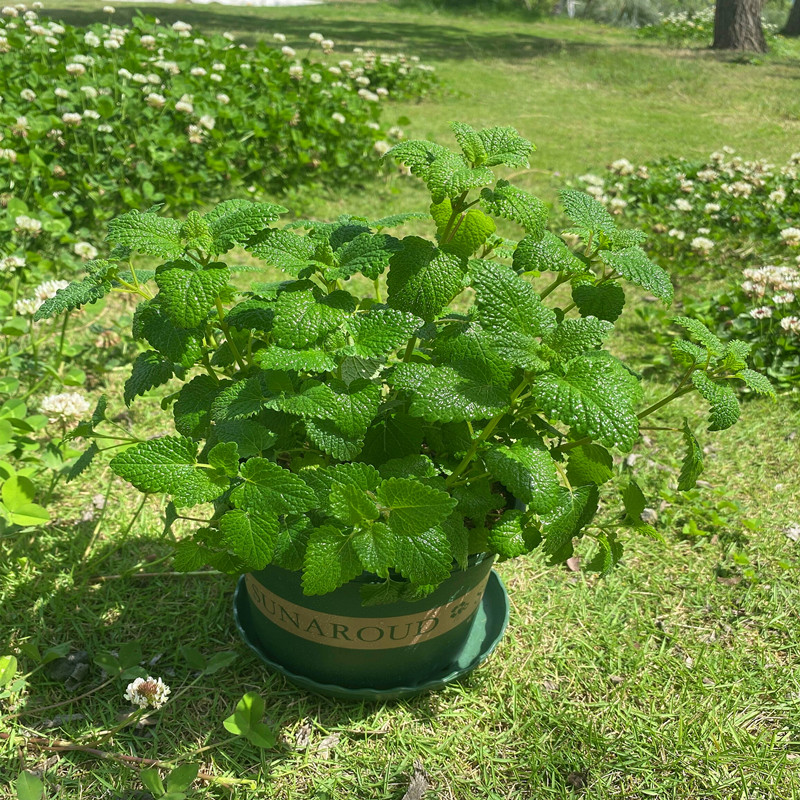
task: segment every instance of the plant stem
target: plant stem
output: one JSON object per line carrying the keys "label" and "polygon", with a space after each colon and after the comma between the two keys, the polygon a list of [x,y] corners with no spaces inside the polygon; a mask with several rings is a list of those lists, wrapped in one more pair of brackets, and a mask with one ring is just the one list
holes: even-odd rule
{"label": "plant stem", "polygon": [[239,351],[237,346],[230,333],[229,327],[224,321],[225,312],[219,297],[216,297],[216,307],[219,319],[220,328],[225,336],[228,345],[240,369],[245,371],[246,365]]}
{"label": "plant stem", "polygon": [[403,358],[403,362],[407,363],[410,362],[414,350],[416,346],[417,340],[417,336],[413,336],[409,339]]}
{"label": "plant stem", "polygon": [[559,276],[540,293],[540,299],[544,299],[546,297],[554,290],[569,279],[565,277]]}

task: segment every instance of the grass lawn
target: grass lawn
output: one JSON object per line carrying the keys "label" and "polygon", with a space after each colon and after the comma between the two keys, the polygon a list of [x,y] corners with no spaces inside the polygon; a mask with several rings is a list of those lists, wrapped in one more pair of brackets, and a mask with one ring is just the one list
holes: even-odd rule
{"label": "grass lawn", "polygon": [[[43,649],[63,642],[94,657],[138,640],[148,669],[182,693],[145,727],[119,734],[107,750],[170,761],[199,748],[206,773],[254,781],[254,786],[197,783],[193,797],[402,800],[418,759],[427,773],[431,796],[448,800],[519,798],[789,800],[800,796],[799,547],[785,532],[800,521],[800,415],[796,401],[746,401],[740,424],[726,434],[703,434],[709,457],[702,488],[681,499],[673,494],[681,457],[679,437],[651,430],[633,452],[665,542],[631,541],[624,563],[607,579],[547,568],[538,556],[497,567],[513,597],[509,630],[495,655],[474,674],[436,694],[387,705],[332,702],[295,689],[265,670],[238,639],[231,615],[232,580],[222,577],[169,574],[159,504],[151,499],[131,526],[139,497],[100,465],[64,489],[51,510],[58,521],[32,536],[0,538],[0,655],[26,640]],[[342,56],[355,45],[416,54],[437,67],[443,89],[420,103],[388,106],[388,117],[408,116],[407,135],[449,141],[448,121],[459,118],[476,126],[510,123],[538,143],[532,169],[519,182],[551,200],[562,181],[624,155],[635,162],[664,155],[703,155],[728,143],[746,156],[782,160],[800,148],[800,42],[754,65],[701,52],[667,50],[624,31],[575,22],[477,18],[400,10],[383,3],[340,3],[293,9],[254,9],[188,5],[140,6],[142,11],[252,38],[280,31],[303,47],[311,30],[333,37]],[[145,799],[136,769],[74,753],[36,755],[0,741],[0,798],[16,796],[5,784],[23,767],[44,770],[48,797],[62,800]],[[19,719],[41,735],[72,740],[117,723],[126,681],[114,681],[83,699]],[[291,197],[290,205],[319,216],[419,209],[426,198],[412,180],[392,176],[338,195]],[[283,739],[280,748],[266,752],[229,738],[221,723],[245,691],[259,691]],[[630,303],[629,320],[612,345],[644,371],[653,368],[643,356],[653,307],[641,301]],[[28,692],[17,712],[64,702],[71,691],[39,670],[29,677]],[[178,648],[238,654],[232,666],[199,680]],[[129,421],[152,436],[167,431],[155,399],[136,401]],[[100,18],[100,3],[78,0],[48,13],[76,23]],[[682,411],[700,431],[703,417],[688,404],[665,417],[680,425]],[[72,695],[79,696],[104,680],[95,665]],[[105,391],[120,398],[123,373]],[[92,499],[110,492],[102,515]],[[120,4],[119,22],[133,12]]]}

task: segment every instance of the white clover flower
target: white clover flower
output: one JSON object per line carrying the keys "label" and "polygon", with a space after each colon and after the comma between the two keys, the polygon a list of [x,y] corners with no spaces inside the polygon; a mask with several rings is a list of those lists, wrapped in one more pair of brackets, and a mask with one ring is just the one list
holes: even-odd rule
{"label": "white clover flower", "polygon": [[163,95],[156,93],[149,93],[145,99],[146,104],[154,108],[163,108],[166,103],[166,99]]}
{"label": "white clover flower", "polygon": [[718,204],[714,203],[707,203],[704,207],[704,214],[712,214],[720,211],[722,207]]}
{"label": "white clover flower", "polygon": [[578,180],[589,185],[601,187],[604,186],[604,182],[603,178],[593,174],[589,173],[578,177]]}
{"label": "white clover flower", "polygon": [[193,96],[184,94],[180,99],[175,105],[176,112],[178,111],[189,114],[193,113],[194,109],[193,104]]}
{"label": "white clover flower", "polygon": [[321,82],[322,81],[322,77],[319,73],[315,72],[314,72],[309,75],[310,82],[317,84]]}
{"label": "white clover flower", "polygon": [[73,247],[73,252],[84,260],[90,260],[96,258],[98,254],[97,249],[87,242],[77,242]]}
{"label": "white clover flower", "polygon": [[22,298],[15,301],[15,309],[18,315],[23,316],[33,316],[42,304],[43,303],[35,298]]}
{"label": "white clover flower", "polygon": [[17,153],[15,150],[8,148],[0,148],[0,160],[6,160],[12,163],[16,163],[17,159]]}
{"label": "white clover flower", "polygon": [[34,236],[38,235],[42,229],[42,222],[39,220],[26,215],[20,215],[15,218],[15,230],[21,233],[25,233]]}
{"label": "white clover flower", "polygon": [[280,33],[274,33],[273,35],[273,39],[278,42],[281,43],[286,42],[286,37],[284,34]]}
{"label": "white clover flower", "polygon": [[389,93],[389,91],[384,87],[378,87],[375,91],[378,96],[382,98],[388,97]]}
{"label": "white clover flower", "polygon": [[291,79],[300,80],[303,76],[303,66],[296,64],[289,66],[288,73]]}
{"label": "white clover flower", "polygon": [[113,6],[107,5],[102,8],[104,13],[109,14],[114,14],[116,10]]}
{"label": "white clover flower", "polygon": [[193,39],[193,44],[197,46],[202,47],[206,45],[207,44],[205,40],[205,39],[199,37]]}
{"label": "white clover flower", "polygon": [[79,88],[87,97],[91,99],[95,99],[98,95],[97,91],[94,87],[90,86],[83,86]]}
{"label": "white clover flower", "polygon": [[613,214],[621,214],[622,210],[627,207],[628,203],[627,201],[621,198],[614,197],[610,199],[609,206]]}
{"label": "white clover flower", "polygon": [[200,67],[194,67],[190,69],[190,75],[196,77],[200,77],[204,76],[208,73],[204,68]]}
{"label": "white clover flower", "polygon": [[339,62],[339,67],[346,72],[352,70],[353,66],[352,61],[346,59]]}
{"label": "white clover flower", "polygon": [[212,65],[212,70],[219,72],[224,72],[226,69],[226,65],[220,62],[214,62]]}
{"label": "white clover flower", "polygon": [[800,334],[800,317],[794,316],[788,316],[783,318],[780,322],[781,327],[788,332],[796,334]]}
{"label": "white clover flower", "polygon": [[320,42],[320,44],[324,53],[328,54],[332,52],[334,48],[334,41],[330,39],[325,39]]}
{"label": "white clover flower", "polygon": [[311,41],[316,43],[320,43],[324,40],[324,36],[319,33],[313,32],[308,35],[308,37]]}
{"label": "white clover flower", "polygon": [[698,172],[696,177],[699,181],[707,183],[712,182],[719,177],[718,173],[712,169],[706,169]]}
{"label": "white clover flower", "polygon": [[80,76],[85,74],[86,70],[85,66],[79,63],[68,63],[65,68],[66,72],[71,75],[75,75]]}
{"label": "white clover flower", "polygon": [[84,119],[89,119],[96,120],[100,119],[100,115],[97,111],[90,109],[85,109],[82,115]]}
{"label": "white clover flower", "polygon": [[677,198],[674,205],[676,209],[683,212],[687,212],[692,210],[692,205],[689,201],[682,198]]}
{"label": "white clover flower", "polygon": [[110,38],[103,41],[103,45],[105,49],[110,50],[115,50],[121,48],[121,43],[118,39]]}
{"label": "white clover flower", "polygon": [[795,299],[795,294],[791,292],[786,292],[781,294],[775,295],[772,299],[773,303],[777,305],[781,305],[793,303]]}
{"label": "white clover flower", "polygon": [[64,27],[54,22],[49,22],[48,26],[53,34],[59,35],[63,35],[66,31]]}
{"label": "white clover flower", "polygon": [[586,193],[596,198],[602,196],[604,193],[604,189],[600,186],[592,185],[586,186]]}
{"label": "white clover flower", "polygon": [[118,76],[128,80],[132,78],[132,73],[128,70],[124,68],[120,68],[117,72]]}
{"label": "white clover flower", "polygon": [[340,124],[344,124],[346,120],[343,114],[338,112],[334,112],[331,116],[332,120]]}
{"label": "white clover flower", "polygon": [[21,116],[16,119],[15,123],[11,127],[12,134],[23,137],[26,137],[28,132],[28,121],[25,116]]}
{"label": "white clover flower", "polygon": [[773,311],[771,307],[765,306],[761,306],[763,307],[756,308],[750,311],[749,314],[752,318],[757,319],[765,319],[773,317]]}
{"label": "white clover flower", "polygon": [[391,144],[384,140],[379,140],[374,143],[373,148],[376,153],[380,156],[385,155],[391,148]]}
{"label": "white clover flower", "polygon": [[692,239],[691,244],[692,249],[699,253],[708,254],[714,247],[714,242],[711,240],[703,236],[699,236]]}
{"label": "white clover flower", "polygon": [[226,31],[222,33],[223,38],[230,42],[235,42],[235,35],[230,32]]}
{"label": "white clover flower", "polygon": [[199,125],[207,129],[208,130],[212,130],[215,126],[215,117],[208,115],[202,115],[198,121]]}
{"label": "white clover flower", "polygon": [[36,99],[37,95],[33,90],[27,88],[20,91],[20,98],[28,102],[32,102]]}
{"label": "white clover flower", "polygon": [[188,23],[179,20],[173,23],[172,30],[180,33],[184,32],[188,32],[192,30],[192,25]]}
{"label": "white clover flower", "polygon": [[34,297],[42,303],[46,300],[55,297],[58,291],[62,289],[65,289],[70,285],[68,281],[62,280],[50,280],[42,283],[34,289]]}
{"label": "white clover flower", "polygon": [[229,104],[230,98],[226,93],[220,93],[216,95],[217,101],[225,105]]}
{"label": "white clover flower", "polygon": [[156,40],[154,36],[150,35],[144,35],[140,37],[139,41],[142,46],[147,49],[153,49],[156,44]]}
{"label": "white clover flower", "polygon": [[377,131],[380,130],[380,126],[377,122],[369,121],[365,123],[367,128]]}
{"label": "white clover flower", "polygon": [[778,204],[782,204],[786,199],[786,193],[783,188],[779,188],[769,193],[769,200],[774,203]]}
{"label": "white clover flower", "polygon": [[221,82],[222,80],[222,75],[213,72],[209,74],[209,79],[214,82]]}
{"label": "white clover flower", "polygon": [[356,78],[356,83],[361,86],[365,87],[370,85],[370,80],[368,77],[364,76],[358,76],[360,77]]}
{"label": "white clover flower", "polygon": [[176,62],[172,61],[162,61],[164,60],[155,62],[155,66],[163,69],[173,75],[177,75],[181,72],[180,68]]}
{"label": "white clover flower", "polygon": [[67,112],[62,115],[61,119],[65,124],[73,126],[80,126],[82,119],[82,115],[78,113],[72,112]]}
{"label": "white clover flower", "polygon": [[332,66],[328,68],[328,72],[331,74],[338,76],[342,75],[342,71],[339,67],[335,66]]}
{"label": "white clover flower", "polygon": [[609,166],[609,170],[619,175],[631,175],[634,171],[634,166],[630,161],[624,158],[613,161]]}
{"label": "white clover flower", "polygon": [[97,132],[108,133],[112,133],[113,129],[111,125],[105,124],[101,124],[97,126]]}
{"label": "white clover flower", "polygon": [[800,228],[791,227],[780,230],[780,236],[784,244],[791,246],[796,246],[800,245]]}
{"label": "white clover flower", "polygon": [[199,125],[190,124],[187,128],[188,138],[189,142],[197,144],[204,142],[204,131]]}
{"label": "white clover flower", "polygon": [[680,190],[685,193],[689,194],[694,192],[694,181],[684,179],[680,185]]}
{"label": "white clover flower", "polygon": [[668,235],[673,238],[675,238],[681,241],[684,240],[686,235],[684,231],[676,228],[668,230]]}
{"label": "white clover flower", "polygon": [[296,51],[289,46],[285,46],[280,49],[283,55],[288,58],[294,58],[296,55]]}
{"label": "white clover flower", "polygon": [[134,73],[132,76],[132,81],[136,83],[143,84],[149,83],[148,82],[147,76],[141,73]]}
{"label": "white clover flower", "polygon": [[89,30],[84,36],[84,42],[87,46],[95,48],[100,46],[101,42],[100,38],[95,34]]}
{"label": "white clover flower", "polygon": [[62,99],[66,99],[70,96],[70,92],[68,90],[59,87],[54,90],[55,96]]}
{"label": "white clover flower", "polygon": [[48,396],[41,401],[40,410],[49,418],[50,422],[67,422],[72,421],[77,422],[87,414],[91,408],[90,404],[81,394],[73,392],[67,392]]}
{"label": "white clover flower", "polygon": [[0,9],[0,13],[4,16],[11,17],[17,17],[18,13],[17,9],[11,6],[6,6]]}
{"label": "white clover flower", "polygon": [[19,256],[10,255],[0,259],[0,272],[4,271],[13,272],[25,266],[26,262],[24,258]]}

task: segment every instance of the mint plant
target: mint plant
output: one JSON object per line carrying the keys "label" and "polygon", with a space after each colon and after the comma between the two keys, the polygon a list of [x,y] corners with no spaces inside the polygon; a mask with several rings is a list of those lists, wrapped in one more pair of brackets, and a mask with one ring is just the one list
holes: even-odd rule
{"label": "mint plant", "polygon": [[[157,209],[126,214],[109,224],[110,258],[89,263],[88,275],[46,301],[36,314],[39,319],[65,312],[116,291],[141,297],[131,332],[147,348],[137,357],[124,389],[125,403],[163,386],[162,409],[172,412],[176,434],[149,440],[109,432],[105,401],[72,435],[94,440],[75,471],[86,466],[102,444],[121,449],[110,462],[113,471],[143,492],[169,494],[167,528],[179,517],[201,522],[195,534],[177,544],[176,567],[189,571],[207,564],[234,574],[273,565],[302,572],[304,592],[324,595],[366,571],[379,577],[362,588],[367,604],[423,596],[480,551],[511,559],[541,547],[553,565],[567,560],[581,537],[596,543],[589,568],[607,572],[622,556],[622,530],[654,535],[641,518],[645,497],[633,480],[615,487],[612,452],[629,453],[639,437],[639,422],[682,395],[696,393],[710,405],[709,431],[734,425],[740,411],[731,382],[770,394],[769,381],[746,366],[747,346],[737,341],[724,344],[698,321],[676,318],[692,338],[673,345],[680,374],[672,392],[643,409],[641,379],[604,346],[625,306],[627,282],[669,304],[674,293],[668,275],[644,254],[642,232],[619,228],[605,207],[583,192],[564,190],[560,200],[580,245],[573,251],[549,229],[546,204],[495,174],[495,168],[526,166],[534,146],[509,127],[480,130],[454,123],[460,153],[428,141],[402,142],[387,154],[425,182],[431,195],[430,215],[410,214],[375,220],[344,216],[332,223],[305,222],[274,226],[284,208],[268,203],[225,201],[204,216],[192,211],[184,222],[160,216]],[[238,290],[223,256],[237,245],[292,278]],[[695,433],[684,422],[686,452],[679,488],[691,489],[704,466]],[[397,237],[385,232],[415,217],[427,217],[432,235]],[[524,234],[517,242],[497,235],[496,218],[516,223]],[[624,512],[611,524],[597,513],[621,495]],[[154,271],[133,266],[133,252],[158,260]]]}

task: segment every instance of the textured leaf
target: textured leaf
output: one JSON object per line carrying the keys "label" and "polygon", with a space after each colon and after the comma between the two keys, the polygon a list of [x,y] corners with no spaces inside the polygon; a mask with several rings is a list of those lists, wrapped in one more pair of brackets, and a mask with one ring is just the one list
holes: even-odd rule
{"label": "textured leaf", "polygon": [[563,360],[568,360],[585,352],[599,348],[613,328],[612,323],[590,316],[579,318],[566,318],[559,323],[556,329],[548,333],[543,340],[545,344]]}
{"label": "textured leaf", "polygon": [[680,326],[686,330],[692,338],[699,342],[714,356],[722,356],[726,350],[726,345],[701,322],[698,320],[682,316],[675,316],[671,321],[675,324]]}
{"label": "textured leaf", "polygon": [[207,437],[211,414],[212,403],[217,394],[224,386],[210,376],[202,374],[196,376],[189,382],[184,384],[173,407],[173,413],[176,430],[181,434],[188,437],[198,439]]}
{"label": "textured leaf", "polygon": [[597,572],[603,575],[607,574],[621,559],[623,554],[623,547],[613,534],[608,534],[604,532],[597,532],[596,539],[598,546],[598,550],[593,558],[587,563],[586,568],[589,571]]}
{"label": "textured leaf", "polygon": [[204,219],[209,226],[209,231],[213,240],[213,248],[208,251],[215,255],[226,252],[236,245],[243,245],[252,237],[262,232],[268,224],[287,211],[283,206],[267,203],[255,203],[243,200],[229,200],[218,204],[212,211],[205,215]]}
{"label": "textured leaf", "polygon": [[606,208],[595,199],[586,193],[575,190],[566,189],[560,192],[560,198],[562,206],[566,214],[575,224],[569,231],[579,234],[585,243],[591,238],[597,239],[601,235],[608,238],[612,237],[617,229],[614,220]]}
{"label": "textured leaf", "polygon": [[488,167],[482,166],[472,167],[464,156],[445,151],[434,160],[427,169],[427,176],[425,180],[434,203],[440,203],[445,197],[454,198],[472,188],[486,186],[494,181],[494,175]]}
{"label": "textured leaf", "polygon": [[399,477],[404,478],[420,478],[433,477],[437,475],[438,471],[431,459],[427,456],[417,453],[398,458],[391,459],[380,465],[379,469],[380,473],[383,478]]}
{"label": "textured leaf", "polygon": [[187,329],[178,328],[157,305],[142,303],[137,309],[134,321],[134,332],[137,338],[143,338],[157,351],[170,361],[185,367],[191,367],[201,358],[203,350],[203,332],[199,328]]}
{"label": "textured leaf", "polygon": [[427,181],[431,166],[438,157],[444,155],[450,155],[450,150],[436,143],[420,140],[410,140],[396,145],[387,152],[385,157],[394,159],[397,163],[406,165],[413,174]]}
{"label": "textured leaf", "polygon": [[115,456],[110,463],[112,470],[119,476],[128,481],[141,491],[147,493],[162,492],[173,496],[176,506],[190,506],[213,500],[220,496],[229,483],[227,478],[220,478],[209,471],[196,467],[197,444],[188,438],[169,436],[136,444]]}
{"label": "textured leaf", "polygon": [[379,512],[374,499],[370,498],[362,489],[351,484],[336,483],[332,487],[329,500],[330,512],[342,522],[350,526],[356,526],[378,520]]}
{"label": "textured leaf", "polygon": [[241,467],[241,476],[244,482],[235,488],[230,495],[235,507],[252,513],[297,514],[310,510],[316,506],[317,500],[311,488],[299,477],[271,461],[258,457],[247,460]]}
{"label": "textured leaf", "polygon": [[352,486],[363,492],[375,492],[381,481],[381,477],[377,469],[370,465],[360,462],[336,464],[331,467],[313,468],[303,470],[301,476],[316,494],[320,505],[325,505],[328,501],[334,486],[338,484]]}
{"label": "textured leaf", "polygon": [[315,241],[309,237],[296,234],[286,230],[266,230],[246,246],[248,250],[267,264],[295,276],[305,269],[313,258],[316,247]]}
{"label": "textured leaf", "polygon": [[516,510],[507,510],[488,532],[488,545],[504,559],[514,558],[529,552],[541,542],[541,536],[538,529],[530,525],[526,525],[524,512]]}
{"label": "textured leaf", "polygon": [[60,314],[95,302],[105,296],[112,288],[111,281],[104,277],[91,275],[78,282],[73,282],[63,289],[58,289],[54,297],[48,298],[39,308],[34,315],[34,321],[38,321],[51,318]]}
{"label": "textured leaf", "polygon": [[230,276],[227,266],[221,263],[212,263],[200,269],[189,261],[171,261],[159,267],[156,272],[155,280],[160,290],[157,300],[160,306],[174,323],[181,328],[193,328],[205,322],[209,313],[221,291],[227,286]]}
{"label": "textured leaf", "polygon": [[336,369],[336,362],[331,355],[322,349],[316,348],[307,348],[300,350],[285,348],[274,345],[269,348],[258,352],[255,359],[258,364],[265,369],[272,370],[283,370],[299,372],[315,373],[328,372]]}
{"label": "textured leaf", "polygon": [[673,299],[674,291],[669,276],[663,269],[648,258],[646,253],[639,247],[630,247],[619,251],[611,251],[601,250],[599,256],[604,263],[628,280],[646,290],[662,301],[666,305],[670,305]]}
{"label": "textured leaf", "polygon": [[544,551],[552,556],[559,554],[592,518],[596,512],[598,500],[598,491],[596,486],[583,486],[571,491],[562,487],[560,501],[554,510],[541,518],[542,531],[545,535]]}
{"label": "textured leaf", "polygon": [[361,574],[363,570],[359,557],[353,546],[352,535],[345,533],[330,525],[323,525],[313,530],[309,539],[305,556],[305,562],[302,580],[303,590],[306,595],[314,595],[327,594]]}
{"label": "textured leaf", "polygon": [[742,369],[735,376],[744,381],[747,387],[758,394],[775,397],[775,390],[767,377],[751,369]]}
{"label": "textured leaf", "polygon": [[217,439],[221,441],[232,441],[237,443],[240,458],[249,458],[255,455],[260,455],[275,444],[277,438],[274,432],[270,431],[261,423],[249,420],[223,422],[214,426],[214,430]]}
{"label": "textured leaf", "polygon": [[370,222],[369,227],[379,230],[385,228],[393,228],[404,224],[413,219],[427,219],[429,215],[419,212],[404,212],[387,216]]}
{"label": "textured leaf", "polygon": [[528,140],[524,138],[512,127],[502,127],[498,126],[484,129],[478,132],[478,136],[484,147],[486,154],[485,163],[489,166],[502,164],[512,167],[529,167],[528,157],[535,149],[534,145]]}
{"label": "textured leaf", "polygon": [[444,251],[452,253],[462,258],[468,258],[483,245],[496,228],[494,221],[481,211],[472,208],[465,213],[458,214],[451,224],[453,213],[452,204],[449,198],[445,198],[441,203],[431,205],[431,214],[437,224],[437,236],[440,248]]}
{"label": "textured leaf", "polygon": [[704,466],[703,451],[688,424],[688,420],[684,419],[683,432],[684,440],[687,450],[682,463],[678,484],[678,491],[688,491],[695,488],[697,480],[704,470]]}
{"label": "textured leaf", "polygon": [[373,422],[365,434],[364,445],[360,455],[361,459],[371,464],[380,465],[391,459],[417,454],[422,444],[423,438],[422,423],[420,419],[401,412],[397,412],[391,416],[381,418]]}
{"label": "textured leaf", "polygon": [[187,216],[180,229],[180,236],[183,241],[184,250],[197,250],[204,253],[212,251],[213,245],[213,240],[209,231],[209,224],[195,211],[190,211]]}
{"label": "textured leaf", "polygon": [[709,357],[709,354],[706,348],[684,339],[676,339],[671,344],[671,349],[672,355],[676,363],[682,366],[689,367],[697,365],[704,365]]}
{"label": "textured leaf", "polygon": [[636,523],[641,522],[641,516],[646,506],[646,499],[641,489],[635,481],[631,479],[622,491],[622,496],[623,502],[627,516],[631,522]]}
{"label": "textured leaf", "polygon": [[225,316],[225,321],[228,325],[244,330],[253,330],[267,332],[271,330],[275,311],[274,303],[257,297],[253,297],[239,303],[228,311]]}
{"label": "textured leaf", "polygon": [[220,528],[223,543],[252,570],[262,569],[271,561],[279,526],[277,516],[269,513],[247,512],[237,509],[226,512],[220,520]]}
{"label": "textured leaf", "polygon": [[528,438],[517,441],[509,446],[497,445],[486,454],[486,464],[491,473],[517,498],[523,501],[537,514],[546,514],[555,506],[559,498],[559,487],[558,474],[553,459],[541,439]]}
{"label": "textured leaf", "polygon": [[88,447],[78,458],[70,468],[67,477],[67,482],[70,482],[83,473],[90,465],[95,457],[100,451],[97,445],[96,441],[92,441]]}
{"label": "textured leaf", "polygon": [[386,356],[406,344],[407,340],[424,324],[423,320],[412,314],[392,308],[374,308],[364,314],[358,314],[346,320],[346,326],[353,339],[353,345],[345,348],[344,353],[364,358],[378,358]]}
{"label": "textured leaf", "polygon": [[522,226],[527,234],[535,238],[539,238],[544,234],[548,216],[547,206],[539,199],[527,192],[512,185],[507,181],[499,179],[494,190],[486,188],[482,190],[481,195],[482,202],[489,212],[493,214],[515,222]]}
{"label": "textured leaf", "polygon": [[710,425],[708,431],[724,430],[732,426],[738,420],[740,413],[740,407],[736,395],[729,385],[713,382],[704,371],[694,371],[691,376],[692,382],[702,397],[708,401],[711,407],[709,417]]}
{"label": "textured leaf", "polygon": [[358,530],[352,538],[352,544],[364,569],[385,578],[388,574],[389,568],[393,566],[396,560],[396,538],[389,528],[383,523],[376,523]]}
{"label": "textured leaf", "polygon": [[155,351],[147,351],[138,355],[132,366],[131,374],[126,381],[124,387],[124,400],[127,406],[130,406],[134,398],[144,394],[152,388],[163,385],[173,377],[173,363]]}
{"label": "textured leaf", "polygon": [[329,295],[323,295],[310,281],[299,281],[290,285],[279,297],[275,307],[275,317],[273,323],[273,335],[277,344],[282,347],[301,348],[310,347],[342,325],[346,317],[354,311],[355,305],[352,297],[346,292],[335,292]]}
{"label": "textured leaf", "polygon": [[140,213],[136,209],[108,222],[108,241],[114,244],[121,245],[141,253],[168,259],[180,257],[184,249],[180,235],[181,225],[179,221],[159,216],[153,213]]}
{"label": "textured leaf", "polygon": [[214,420],[221,421],[241,420],[254,416],[267,407],[274,394],[268,390],[263,373],[241,379],[223,388],[212,401],[211,408],[211,415]]}
{"label": "textured leaf", "polygon": [[361,233],[341,247],[336,253],[340,277],[347,277],[359,272],[374,281],[385,270],[393,253],[397,252],[403,248],[401,241],[391,236],[384,234]]}
{"label": "textured leaf", "polygon": [[567,476],[572,486],[579,486],[594,483],[600,485],[609,481],[613,476],[613,459],[610,453],[600,445],[594,444],[584,444],[569,451],[569,459],[567,467]]}
{"label": "textured leaf", "polygon": [[638,420],[633,408],[640,396],[640,388],[637,380],[619,361],[604,351],[596,351],[581,355],[568,364],[564,375],[546,374],[535,376],[531,385],[533,394],[542,409],[550,416],[572,426],[573,432],[581,436],[589,436],[610,447],[617,447],[626,452],[630,451],[638,435]]}
{"label": "textured leaf", "polygon": [[411,537],[417,536],[442,523],[455,508],[456,502],[447,493],[421,483],[415,479],[391,478],[382,483],[377,489],[377,497],[381,506],[388,511],[388,523],[393,532],[399,535]]}
{"label": "textured leaf", "polygon": [[487,154],[483,143],[477,132],[469,124],[458,122],[452,122],[450,126],[454,133],[455,137],[465,156],[468,161],[474,164],[481,164],[485,162]]}
{"label": "textured leaf", "polygon": [[724,368],[735,372],[746,371],[747,363],[752,347],[750,343],[740,340],[731,340],[726,345],[725,352],[722,363]]}
{"label": "textured leaf", "polygon": [[618,319],[622,312],[625,302],[625,292],[619,284],[612,282],[608,282],[596,286],[589,284],[579,284],[573,287],[572,296],[582,317],[593,316],[613,323]]}
{"label": "textured leaf", "polygon": [[399,573],[417,585],[435,585],[446,579],[450,574],[453,559],[449,541],[445,532],[439,527],[433,527],[415,535],[397,535],[395,541],[395,567]]}
{"label": "textured leaf", "polygon": [[298,571],[302,569],[305,557],[307,544],[313,528],[307,517],[302,517],[285,524],[279,531],[275,542],[272,563],[284,569],[292,571]]}
{"label": "textured leaf", "polygon": [[634,246],[641,246],[647,239],[647,234],[642,231],[634,229],[616,229],[611,236],[611,243],[612,249],[623,249]]}
{"label": "textured leaf", "polygon": [[544,231],[540,236],[534,235],[525,236],[515,248],[513,256],[513,267],[516,272],[542,272],[549,271],[567,274],[578,274],[587,272],[587,265],[571,252],[562,239],[548,231]]}
{"label": "textured leaf", "polygon": [[219,442],[210,449],[207,460],[209,465],[229,477],[237,477],[239,470],[239,459],[238,446],[236,442]]}
{"label": "textured leaf", "polygon": [[392,256],[387,280],[388,296],[387,302],[390,307],[411,313],[427,321],[433,320],[462,289],[466,263],[453,254],[442,252],[426,240],[416,237],[406,237],[403,241],[404,249]]}

